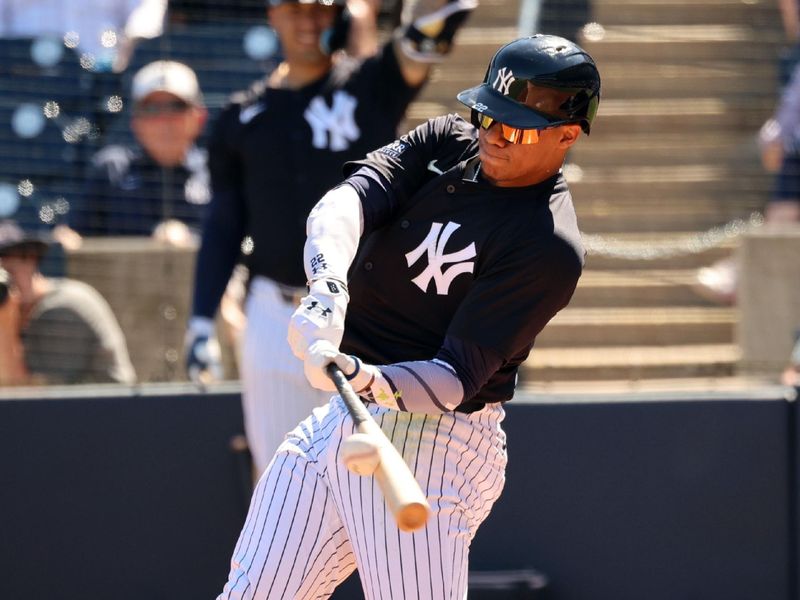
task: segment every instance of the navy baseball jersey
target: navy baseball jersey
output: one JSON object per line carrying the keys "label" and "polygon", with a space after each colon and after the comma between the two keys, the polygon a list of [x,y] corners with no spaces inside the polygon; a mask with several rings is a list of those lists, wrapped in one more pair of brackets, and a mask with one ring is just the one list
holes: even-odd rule
{"label": "navy baseball jersey", "polygon": [[584,254],[570,192],[560,173],[539,184],[520,188],[494,187],[481,178],[476,129],[456,114],[430,120],[395,142],[369,154],[366,160],[349,163],[350,182],[361,191],[365,228],[356,260],[350,269],[350,300],[342,349],[376,365],[439,357],[454,365],[461,378],[477,378],[476,392],[459,409],[468,412],[482,408],[486,402],[506,401],[512,397],[518,368],[528,355],[539,331],[571,298],[582,269]]}
{"label": "navy baseball jersey", "polygon": [[343,163],[360,157],[395,138],[400,120],[419,88],[408,87],[390,45],[386,45],[375,57],[363,60],[342,57],[325,77],[298,90],[269,88],[263,81],[236,97],[216,122],[210,145],[213,198],[211,206],[210,227],[206,228],[200,262],[209,267],[197,283],[194,302],[195,315],[212,317],[238,254],[239,243],[245,235],[253,239],[252,252],[244,258],[252,276],[260,275],[289,286],[304,286],[306,282],[302,261],[306,219],[312,207],[328,190],[341,182]]}
{"label": "navy baseball jersey", "polygon": [[97,152],[92,159],[88,176],[86,194],[75,205],[70,214],[70,226],[84,236],[123,235],[149,236],[160,222],[170,219],[178,220],[198,231],[210,200],[210,181],[207,152],[197,147],[190,148],[183,163],[175,167],[162,167],[139,146],[108,145]]}

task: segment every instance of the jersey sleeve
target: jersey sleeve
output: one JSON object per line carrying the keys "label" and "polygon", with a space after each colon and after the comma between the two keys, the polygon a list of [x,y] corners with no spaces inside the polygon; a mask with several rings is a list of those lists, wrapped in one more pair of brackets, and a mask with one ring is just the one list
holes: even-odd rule
{"label": "jersey sleeve", "polygon": [[402,210],[425,184],[465,159],[476,148],[477,139],[473,128],[457,115],[451,114],[430,119],[393,142],[369,153],[365,159],[347,163],[344,168],[346,176],[354,178],[353,185],[358,190],[362,200],[365,233],[372,231],[387,223],[398,210]]}
{"label": "jersey sleeve", "polygon": [[231,105],[220,116],[215,125],[209,144],[209,165],[212,189],[212,197],[203,221],[201,243],[196,262],[193,302],[193,315],[213,318],[240,253],[241,243],[245,233],[246,214],[242,186],[241,165],[236,144],[236,136],[239,128],[238,105]]}
{"label": "jersey sleeve", "polygon": [[500,356],[505,364],[512,363],[519,364],[526,358],[537,336],[558,311],[567,305],[573,294],[582,269],[582,262],[573,245],[563,238],[555,236],[543,246],[535,244],[515,248],[510,254],[487,268],[477,278],[451,321],[447,334],[476,345]]}

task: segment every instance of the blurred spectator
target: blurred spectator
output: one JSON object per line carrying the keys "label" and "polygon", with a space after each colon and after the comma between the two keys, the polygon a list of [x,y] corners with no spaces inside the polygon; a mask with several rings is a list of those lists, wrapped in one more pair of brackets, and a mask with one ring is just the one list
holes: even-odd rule
{"label": "blurred spectator", "polygon": [[[86,195],[71,212],[70,227],[82,236],[152,235],[182,245],[189,244],[193,231],[197,231],[210,196],[206,150],[196,146],[195,142],[205,126],[207,114],[197,79],[193,71],[185,65],[172,61],[157,61],[146,66],[136,73],[132,82],[131,98],[133,109],[130,126],[136,141],[133,146],[110,145],[103,148],[92,158]],[[60,230],[58,238],[68,246],[74,245],[65,232]]]}
{"label": "blurred spectator", "polygon": [[796,387],[800,387],[800,332],[796,336],[795,344],[791,352],[789,362],[783,371],[781,380],[783,384]]}
{"label": "blurred spectator", "polygon": [[774,189],[771,199],[766,208],[765,215],[766,222],[800,222],[800,66],[796,66],[788,84],[784,89],[773,117],[762,126],[759,136],[759,143],[763,165],[767,171],[776,174]]}
{"label": "blurred spectator", "polygon": [[788,82],[800,57],[800,3],[796,0],[778,0],[782,24],[785,36],[786,46],[780,53],[778,64],[778,75],[780,88],[783,88]]}
{"label": "blurred spectator", "polygon": [[[458,29],[478,2],[471,0],[419,2],[419,12],[410,10],[395,34],[373,57],[357,60],[338,49],[347,45],[348,16],[344,0],[305,2],[286,0],[269,0],[268,21],[277,34],[285,60],[266,78],[236,96],[216,121],[209,146],[213,193],[197,263],[192,317],[187,332],[187,365],[190,376],[196,380],[213,371],[214,317],[232,270],[243,250],[250,277],[241,365],[246,430],[257,471],[261,471],[286,433],[315,406],[322,404],[328,396],[309,387],[299,362],[291,355],[286,338],[289,318],[305,291],[306,280],[301,261],[308,213],[325,192],[340,181],[343,164],[394,140],[403,114],[427,78],[431,64],[443,60]],[[375,20],[375,5],[366,4],[370,19]],[[400,147],[386,152],[403,152]]]}
{"label": "blurred spectator", "polygon": [[[764,211],[765,224],[773,226],[800,222],[800,66],[796,66],[788,85],[784,89],[773,117],[762,126],[758,140],[761,153],[761,162],[766,171],[775,174],[773,191]],[[738,278],[738,266],[733,256],[721,260],[711,266],[698,269],[695,289],[703,296],[722,304],[735,303]]]}
{"label": "blurred spectator", "polygon": [[62,384],[116,382],[130,384],[136,380],[121,329],[109,306],[96,290],[84,283],[75,280],[49,278],[40,273],[39,264],[48,247],[48,238],[27,232],[12,221],[0,222],[0,264],[4,270],[3,299],[0,305],[0,385]]}

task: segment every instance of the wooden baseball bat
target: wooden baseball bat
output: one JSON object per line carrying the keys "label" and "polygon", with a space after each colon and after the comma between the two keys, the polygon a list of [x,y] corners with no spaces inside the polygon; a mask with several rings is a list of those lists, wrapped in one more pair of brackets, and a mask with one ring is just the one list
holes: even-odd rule
{"label": "wooden baseball bat", "polygon": [[431,510],[423,491],[400,454],[367,410],[338,366],[332,363],[325,368],[334,383],[347,408],[348,412],[353,420],[357,431],[372,437],[379,449],[380,460],[374,474],[389,509],[394,516],[399,529],[409,532],[414,531],[424,526],[430,514]]}

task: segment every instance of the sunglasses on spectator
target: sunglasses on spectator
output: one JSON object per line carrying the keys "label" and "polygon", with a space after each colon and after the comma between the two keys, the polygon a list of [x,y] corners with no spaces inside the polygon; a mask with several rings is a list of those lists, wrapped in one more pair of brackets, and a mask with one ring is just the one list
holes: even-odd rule
{"label": "sunglasses on spectator", "polygon": [[530,129],[516,128],[497,121],[491,117],[478,112],[478,118],[481,128],[488,130],[496,121],[499,126],[501,135],[507,142],[514,144],[536,144],[539,140],[539,129]]}
{"label": "sunglasses on spectator", "polygon": [[134,107],[134,114],[138,116],[151,117],[149,116],[172,115],[182,114],[187,111],[191,105],[184,101],[177,99],[164,102],[142,102]]}

